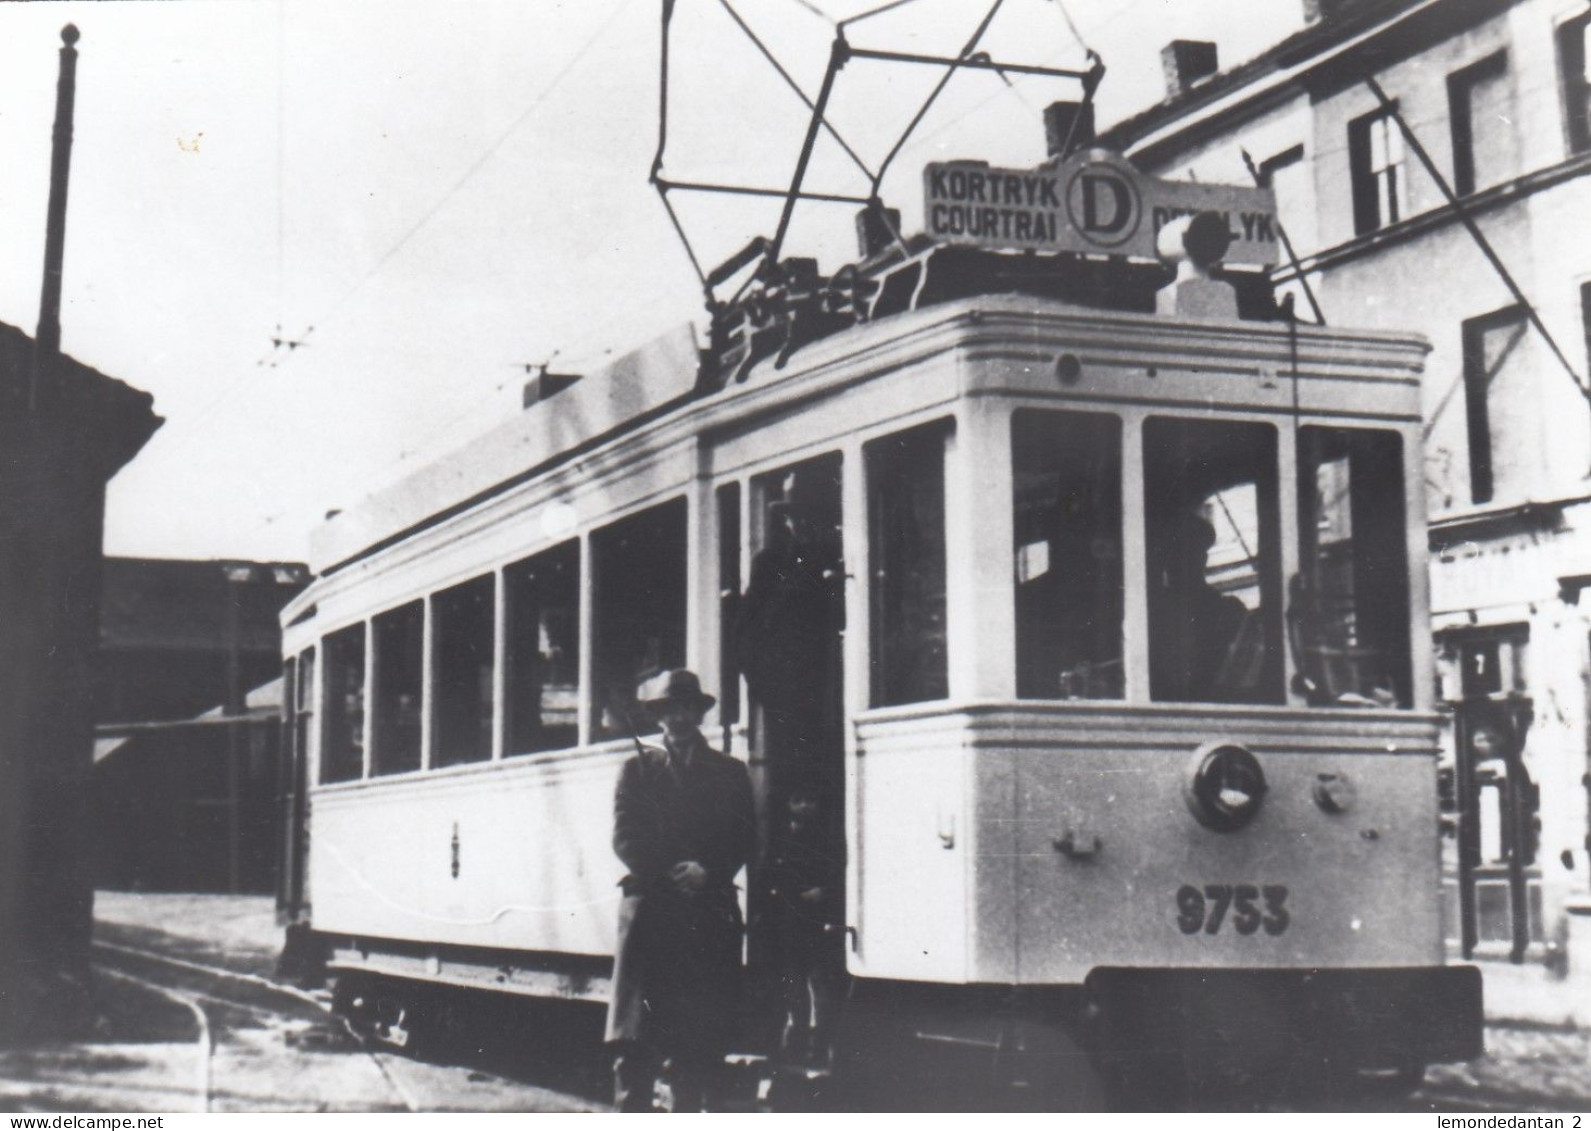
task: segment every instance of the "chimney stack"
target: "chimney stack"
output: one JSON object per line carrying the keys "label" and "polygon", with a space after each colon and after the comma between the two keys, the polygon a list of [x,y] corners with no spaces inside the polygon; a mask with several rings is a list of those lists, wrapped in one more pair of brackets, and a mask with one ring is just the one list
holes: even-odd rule
{"label": "chimney stack", "polygon": [[577,374],[561,374],[549,372],[547,366],[538,366],[538,371],[524,384],[522,394],[522,408],[527,408],[548,399],[579,381],[581,376]]}
{"label": "chimney stack", "polygon": [[901,232],[901,214],[898,208],[884,208],[876,199],[855,214],[855,223],[860,259],[867,260],[895,243],[897,233]]}
{"label": "chimney stack", "polygon": [[1216,74],[1219,68],[1216,44],[1208,41],[1180,40],[1171,41],[1161,52],[1168,101],[1176,99],[1199,82]]}
{"label": "chimney stack", "polygon": [[1339,18],[1349,9],[1362,2],[1362,0],[1303,0],[1303,13],[1306,24],[1313,24],[1333,21]]}
{"label": "chimney stack", "polygon": [[1074,151],[1091,145],[1095,137],[1094,108],[1092,102],[1077,102],[1057,101],[1046,107],[1043,114],[1048,156],[1052,159],[1062,159]]}

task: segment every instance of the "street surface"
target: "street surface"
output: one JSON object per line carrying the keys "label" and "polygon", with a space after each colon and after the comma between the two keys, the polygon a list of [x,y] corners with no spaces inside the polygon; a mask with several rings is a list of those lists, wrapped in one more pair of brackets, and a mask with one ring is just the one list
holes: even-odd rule
{"label": "street surface", "polygon": [[[34,1112],[226,1111],[603,1111],[607,1084],[600,1057],[601,1011],[583,1008],[552,1011],[490,1001],[470,1002],[468,1039],[412,1057],[363,1045],[331,1013],[325,991],[301,989],[273,975],[279,936],[267,899],[185,895],[144,896],[100,893],[95,953],[99,1031],[92,1040],[0,1052],[0,1110]],[[1571,1030],[1494,1026],[1487,1033],[1488,1055],[1473,1064],[1433,1067],[1415,1095],[1398,1100],[1366,1091],[1331,1101],[1332,1109],[1462,1112],[1591,1112],[1591,1034]]]}

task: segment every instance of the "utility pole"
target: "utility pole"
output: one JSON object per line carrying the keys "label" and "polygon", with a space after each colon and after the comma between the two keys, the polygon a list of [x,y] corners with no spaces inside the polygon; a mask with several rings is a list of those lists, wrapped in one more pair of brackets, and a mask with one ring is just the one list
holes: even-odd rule
{"label": "utility pole", "polygon": [[60,349],[61,329],[60,322],[66,217],[75,108],[76,45],[81,34],[72,23],[62,29],[56,105],[52,142],[51,172],[46,222],[46,238],[40,307],[35,340],[35,354],[29,392],[29,409],[37,412],[41,399],[49,396],[54,360]]}

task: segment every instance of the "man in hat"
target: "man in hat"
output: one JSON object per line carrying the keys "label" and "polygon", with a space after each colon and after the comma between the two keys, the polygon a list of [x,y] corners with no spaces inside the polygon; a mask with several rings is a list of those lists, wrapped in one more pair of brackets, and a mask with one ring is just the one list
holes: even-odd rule
{"label": "man in hat", "polygon": [[756,554],[735,626],[735,647],[738,665],[763,712],[762,746],[788,772],[813,774],[826,768],[843,739],[839,693],[840,633],[844,619],[843,567],[831,528],[820,521],[811,486],[798,477],[769,508],[768,544]]}
{"label": "man in hat", "polygon": [[716,700],[702,691],[696,674],[679,668],[644,685],[641,701],[662,728],[663,747],[640,746],[622,769],[615,797],[614,850],[626,866],[606,1040],[615,1044],[615,1103],[623,1111],[649,1111],[659,1070],[667,1059],[675,1110],[700,1110],[704,1091],[727,1049],[741,968],[741,916],[733,880],[750,858],[756,838],[751,782],[743,764],[712,749],[701,734],[700,722]]}
{"label": "man in hat", "polygon": [[1150,669],[1152,697],[1161,701],[1209,701],[1242,700],[1245,690],[1237,686],[1232,653],[1248,618],[1248,610],[1239,598],[1218,592],[1208,581],[1208,555],[1216,539],[1215,527],[1196,511],[1182,510],[1156,536],[1150,547],[1150,624],[1153,640]]}

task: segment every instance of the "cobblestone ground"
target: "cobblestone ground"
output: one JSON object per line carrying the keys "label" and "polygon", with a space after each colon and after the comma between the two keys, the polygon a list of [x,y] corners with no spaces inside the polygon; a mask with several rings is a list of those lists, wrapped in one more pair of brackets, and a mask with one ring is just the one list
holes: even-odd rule
{"label": "cobblestone ground", "polygon": [[1486,1032],[1487,1055],[1481,1060],[1463,1065],[1439,1065],[1429,1069],[1420,1098],[1441,1105],[1463,1105],[1510,1110],[1591,1112],[1591,1032],[1535,1028],[1492,1026]]}
{"label": "cobblestone ground", "polygon": [[[280,936],[268,900],[206,896],[100,895],[96,943],[98,1032],[87,1040],[0,1051],[0,1110],[67,1112],[114,1111],[600,1111],[606,1089],[599,1068],[600,1013],[566,1013],[548,1023],[490,1002],[471,1007],[469,1046],[417,1059],[365,1047],[329,1014],[325,994],[305,992],[273,977]],[[1487,1028],[1487,1056],[1471,1064],[1434,1066],[1414,1095],[1399,1100],[1370,1089],[1336,1097],[1329,1107],[1346,1111],[1591,1112],[1591,1031],[1498,1023]],[[1273,1110],[1317,1110],[1310,1102],[1264,1106]],[[974,1111],[983,1104],[969,1094],[961,1098]]]}

